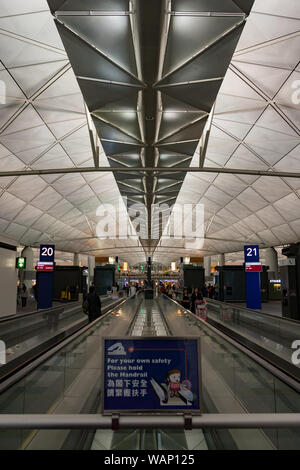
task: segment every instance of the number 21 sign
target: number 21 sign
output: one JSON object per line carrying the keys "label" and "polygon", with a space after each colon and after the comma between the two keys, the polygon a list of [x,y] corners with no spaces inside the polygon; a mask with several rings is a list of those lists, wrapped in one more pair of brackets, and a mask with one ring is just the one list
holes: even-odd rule
{"label": "number 21 sign", "polygon": [[258,262],[259,260],[259,246],[257,245],[250,245],[244,247],[245,262]]}

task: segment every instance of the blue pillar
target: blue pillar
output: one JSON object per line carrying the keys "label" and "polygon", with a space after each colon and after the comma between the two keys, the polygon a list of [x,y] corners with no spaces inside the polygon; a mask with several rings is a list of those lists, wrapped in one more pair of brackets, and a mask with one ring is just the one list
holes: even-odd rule
{"label": "blue pillar", "polygon": [[37,282],[37,309],[47,309],[52,307],[53,290],[54,272],[54,261],[55,245],[40,245],[40,263],[38,263]]}
{"label": "blue pillar", "polygon": [[257,310],[261,310],[261,284],[260,277],[261,265],[259,262],[259,249],[258,245],[244,246],[245,263],[245,267],[246,289],[246,300],[247,308]]}

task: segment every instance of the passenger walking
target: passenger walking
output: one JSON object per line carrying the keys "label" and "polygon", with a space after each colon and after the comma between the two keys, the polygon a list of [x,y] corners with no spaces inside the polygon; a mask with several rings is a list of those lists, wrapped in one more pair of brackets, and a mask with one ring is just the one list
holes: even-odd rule
{"label": "passenger walking", "polygon": [[28,295],[28,291],[26,286],[23,282],[23,285],[21,291],[21,295],[22,307],[26,307]]}
{"label": "passenger walking", "polygon": [[133,283],[130,288],[130,297],[134,297],[136,294],[136,287]]}
{"label": "passenger walking", "polygon": [[215,295],[215,288],[214,286],[210,286],[208,293],[210,299],[214,299]]}
{"label": "passenger walking", "polygon": [[201,293],[200,293],[198,288],[196,287],[191,297],[191,311],[194,313],[196,313],[196,304],[200,303],[198,302],[201,301],[202,303],[203,297]]}
{"label": "passenger walking", "polygon": [[183,293],[182,306],[187,309],[190,309],[190,299],[189,297],[187,288],[185,288]]}
{"label": "passenger walking", "polygon": [[201,292],[203,297],[208,297],[208,291],[206,283],[205,282],[201,290]]}
{"label": "passenger walking", "polygon": [[101,316],[101,302],[99,296],[96,294],[94,286],[91,286],[88,294],[83,304],[83,306],[84,312],[88,314],[89,319],[89,323],[90,323],[95,320]]}

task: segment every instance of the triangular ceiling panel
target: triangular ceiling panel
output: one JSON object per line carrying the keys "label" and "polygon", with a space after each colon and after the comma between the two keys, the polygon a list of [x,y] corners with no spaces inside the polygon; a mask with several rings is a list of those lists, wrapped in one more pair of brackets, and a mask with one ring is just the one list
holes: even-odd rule
{"label": "triangular ceiling panel", "polygon": [[130,20],[129,16],[106,16],[88,16],[84,17],[70,16],[61,16],[58,18],[80,36],[92,44],[113,61],[132,73],[137,74],[133,45],[132,40]]}
{"label": "triangular ceiling panel", "polygon": [[102,145],[106,155],[109,156],[118,155],[122,153],[126,153],[131,152],[138,151],[142,148],[141,147],[128,144],[124,143],[119,143],[106,141],[102,141]]}
{"label": "triangular ceiling panel", "polygon": [[141,85],[139,81],[112,63],[91,46],[86,43],[79,37],[66,28],[65,26],[58,22],[57,23],[57,27],[59,31],[76,75],[115,82],[128,83],[137,85]]}
{"label": "triangular ceiling panel", "polygon": [[23,90],[27,97],[32,96],[35,92],[39,90],[65,66],[69,62],[66,60],[61,60],[59,61],[51,62],[40,64],[31,65],[18,68],[14,68],[10,69],[10,72],[15,79],[20,85],[21,89]]}
{"label": "triangular ceiling panel", "polygon": [[198,144],[198,141],[194,141],[192,142],[173,143],[163,144],[159,145],[158,148],[164,152],[166,151],[170,151],[176,153],[183,154],[181,155],[193,156],[195,151]]}
{"label": "triangular ceiling panel", "polygon": [[54,1],[59,5],[60,10],[65,11],[87,11],[91,10],[96,11],[128,11],[129,7],[129,1],[127,0],[66,0],[63,1],[59,0],[50,0],[50,3]]}
{"label": "triangular ceiling panel", "polygon": [[162,85],[203,80],[222,77],[223,78],[226,72],[239,38],[243,29],[239,27],[227,35],[221,40],[216,43],[186,65],[176,72],[170,74],[167,78],[163,78],[159,83],[158,89]]}
{"label": "triangular ceiling panel", "polygon": [[[239,9],[235,3],[231,0],[172,0],[172,10],[180,12],[218,12],[237,13],[241,12],[240,7]],[[250,3],[250,0],[247,1]]]}
{"label": "triangular ceiling panel", "polygon": [[92,111],[107,109],[110,110],[136,110],[137,102],[138,90],[135,88],[128,87],[110,83],[103,83],[102,82],[80,79],[78,81],[88,107],[92,113]]}
{"label": "triangular ceiling panel", "polygon": [[179,154],[175,152],[165,150],[162,146],[159,149],[159,153],[160,165],[158,166],[171,166],[175,164],[179,163],[188,158],[193,158],[186,155]]}
{"label": "triangular ceiling panel", "polygon": [[163,73],[165,75],[201,51],[202,49],[215,41],[217,37],[221,37],[226,32],[233,28],[241,19],[236,17],[212,17],[208,18],[204,16],[172,16],[170,26]]}
{"label": "triangular ceiling panel", "polygon": [[201,136],[206,123],[206,119],[201,119],[201,120],[187,126],[182,130],[173,134],[169,137],[161,141],[162,144],[177,142],[192,140],[198,140]]}
{"label": "triangular ceiling panel", "polygon": [[218,92],[222,82],[219,80],[217,81],[207,81],[199,83],[191,83],[178,86],[167,86],[162,89],[163,92],[171,96],[188,104],[196,107],[200,110],[207,112],[209,112],[215,101]]}
{"label": "triangular ceiling panel", "polygon": [[99,116],[99,118],[114,126],[118,127],[126,132],[140,140],[141,139],[140,130],[138,119],[137,112],[132,111],[118,112],[102,112],[102,113],[98,111],[93,113],[95,116]]}
{"label": "triangular ceiling panel", "polygon": [[139,144],[139,141],[118,129],[106,123],[95,117],[93,117],[93,119],[95,126],[101,137],[101,139],[111,140],[135,144]]}

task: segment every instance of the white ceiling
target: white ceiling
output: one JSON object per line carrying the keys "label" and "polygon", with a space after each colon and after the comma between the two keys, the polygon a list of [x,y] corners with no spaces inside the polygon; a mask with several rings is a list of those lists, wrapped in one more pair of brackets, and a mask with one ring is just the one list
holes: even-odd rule
{"label": "white ceiling", "polygon": [[[269,170],[300,171],[300,140],[299,136],[300,112],[300,104],[293,103],[293,95],[297,90],[292,86],[300,77],[300,2],[296,0],[256,0],[243,32],[217,99],[204,166],[261,170]],[[300,241],[300,179],[271,177],[241,176],[222,174],[191,173],[186,176],[177,201],[183,203],[190,202],[204,204],[205,210],[205,240],[202,253],[208,255],[212,252],[226,253],[240,250],[245,243],[257,243],[263,246],[275,246]],[[199,166],[199,154],[196,152],[191,166]],[[182,248],[186,245],[181,241]]]}
{"label": "white ceiling", "polygon": [[[68,168],[94,165],[84,103],[82,95],[51,15],[46,0],[7,1],[0,0],[0,78],[6,85],[6,96],[0,96],[0,138],[0,171],[57,168]],[[96,210],[102,204],[118,205],[120,193],[113,175],[109,173],[94,173],[90,174],[75,174],[0,178],[0,231],[23,245],[37,245],[43,242],[54,242],[57,249],[90,254],[107,255],[115,253],[116,242],[89,238],[94,236],[97,222]],[[140,244],[136,239],[118,242],[117,254],[133,263],[138,262],[141,256],[132,249]],[[108,166],[107,158],[101,148],[100,166]]]}
{"label": "white ceiling", "polygon": [[[81,167],[94,165],[83,98],[45,0],[0,0],[0,79],[6,84],[6,104],[0,104],[0,171],[11,170]],[[300,171],[299,139],[300,105],[293,103],[293,83],[300,79],[299,53],[300,47],[300,0],[256,0],[217,99],[204,166],[264,170]],[[0,232],[13,238],[23,245],[37,245],[42,242],[55,242],[57,249],[106,256],[114,254],[134,264],[144,260],[145,256],[138,239],[117,241],[93,239],[97,222],[96,209],[103,203],[118,204],[120,193],[112,173],[84,173],[75,174],[0,178]],[[197,255],[239,251],[246,241],[264,246],[277,246],[300,240],[300,179],[271,177],[239,176],[227,174],[189,173],[185,179],[177,201],[183,203],[203,203],[205,210],[205,240],[203,248],[194,250]],[[162,241],[156,251],[155,260],[165,264],[191,251],[184,241]],[[103,150],[100,156],[100,166],[109,166]],[[196,151],[192,165],[199,165],[199,155]],[[0,103],[4,100],[0,89]]]}

